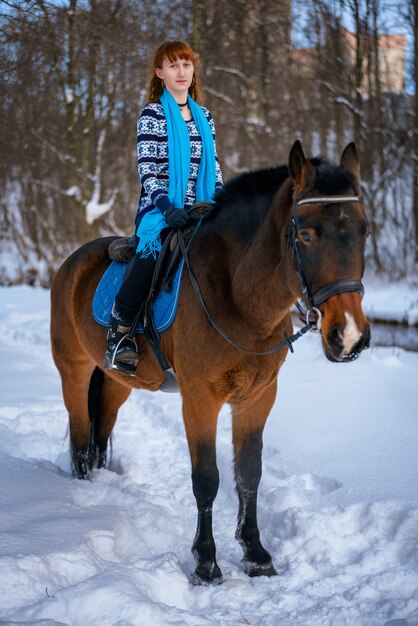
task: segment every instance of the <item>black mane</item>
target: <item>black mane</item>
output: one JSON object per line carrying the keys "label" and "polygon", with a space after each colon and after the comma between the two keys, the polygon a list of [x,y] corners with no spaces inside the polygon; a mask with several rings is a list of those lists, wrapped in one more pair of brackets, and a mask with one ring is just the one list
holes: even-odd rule
{"label": "black mane", "polygon": [[278,167],[245,172],[227,181],[222,188],[215,196],[215,202],[216,208],[215,212],[216,230],[226,232],[233,230],[235,235],[245,244],[253,237],[259,226],[264,220],[270,208],[275,195],[289,175],[288,167],[284,165]]}
{"label": "black mane", "polygon": [[[264,220],[272,204],[274,196],[289,176],[288,165],[282,165],[277,167],[244,172],[226,182],[221,190],[215,195],[214,228],[217,232],[232,232],[244,245],[250,241]],[[322,158],[316,157],[309,160],[315,166],[317,174],[314,190],[324,195],[337,195],[345,192],[353,186],[350,176],[341,166],[333,164]]]}
{"label": "black mane", "polygon": [[309,161],[315,166],[317,173],[315,188],[320,194],[331,195],[337,195],[342,194],[349,189],[354,192],[353,182],[349,173],[340,166],[329,162],[328,160],[321,158],[314,158]]}
{"label": "black mane", "polygon": [[237,200],[239,202],[251,201],[262,196],[273,196],[289,175],[288,167],[285,165],[277,167],[244,172],[229,180],[225,183],[223,187],[216,195],[215,201],[220,207],[233,206]]}

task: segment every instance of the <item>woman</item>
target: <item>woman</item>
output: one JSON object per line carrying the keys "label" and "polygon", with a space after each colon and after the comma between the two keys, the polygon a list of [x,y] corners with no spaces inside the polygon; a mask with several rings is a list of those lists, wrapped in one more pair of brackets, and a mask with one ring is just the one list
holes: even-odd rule
{"label": "woman", "polygon": [[168,41],[161,45],[154,54],[147,104],[142,111],[138,122],[137,145],[139,174],[142,187],[136,221],[139,242],[136,253],[126,271],[123,283],[113,305],[108,334],[108,344],[103,366],[131,375],[135,375],[138,358],[136,341],[126,336],[147,295],[158,255],[161,249],[161,231],[167,227],[183,229],[189,222],[187,210],[197,201],[211,201],[216,190],[222,186],[222,177],[216,151],[214,123],[210,112],[196,103],[200,98],[200,90],[196,72],[198,58],[191,48],[181,41]]}

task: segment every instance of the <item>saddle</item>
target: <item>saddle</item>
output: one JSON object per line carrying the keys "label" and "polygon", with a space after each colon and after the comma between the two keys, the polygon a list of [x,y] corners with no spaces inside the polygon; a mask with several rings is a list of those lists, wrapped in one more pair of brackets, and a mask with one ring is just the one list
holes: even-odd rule
{"label": "saddle", "polygon": [[[138,243],[138,238],[135,234],[130,237],[121,237],[114,240],[108,247],[108,253],[111,260],[123,263],[128,263],[135,253]],[[194,204],[188,212],[190,216],[194,221],[198,221],[209,216],[213,212],[215,205],[208,202],[199,202]],[[195,230],[195,223],[194,225],[187,227],[183,232],[185,244],[188,245],[189,241]],[[170,249],[173,255],[178,247],[178,239],[170,244]]]}

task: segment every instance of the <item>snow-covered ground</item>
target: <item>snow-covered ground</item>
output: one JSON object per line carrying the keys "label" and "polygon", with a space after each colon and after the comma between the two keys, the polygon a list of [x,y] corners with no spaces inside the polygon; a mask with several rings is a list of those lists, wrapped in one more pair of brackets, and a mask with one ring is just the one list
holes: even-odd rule
{"label": "snow-covered ground", "polygon": [[196,517],[187,447],[183,430],[179,396],[134,392],[121,410],[113,440],[113,471],[98,470],[90,483],[69,478],[67,416],[61,397],[60,382],[49,352],[49,292],[27,287],[0,288],[0,625],[23,624],[47,626],[184,626],[418,626],[418,375],[418,354],[394,348],[372,348],[357,361],[343,366],[325,361],[316,335],[307,336],[295,345],[295,354],[289,356],[279,378],[279,394],[265,431],[264,466],[259,509],[260,530],[280,575],[274,578],[249,579],[240,566],[241,551],[234,538],[237,503],[234,491],[228,408],[221,412],[218,440],[218,461],[222,479],[214,510],[214,532],[225,583],[217,587],[192,587],[188,578],[193,568],[190,546],[194,535]]}
{"label": "snow-covered ground", "polygon": [[418,285],[412,286],[407,280],[401,280],[396,283],[388,283],[378,282],[366,278],[364,281],[366,287],[363,305],[366,312],[373,319],[377,319],[386,322],[394,322],[410,326],[418,326]]}

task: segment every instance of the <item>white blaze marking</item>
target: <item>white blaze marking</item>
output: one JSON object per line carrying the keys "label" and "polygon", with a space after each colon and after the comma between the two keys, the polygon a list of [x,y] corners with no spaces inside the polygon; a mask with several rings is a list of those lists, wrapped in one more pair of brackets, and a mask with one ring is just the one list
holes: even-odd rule
{"label": "white blaze marking", "polygon": [[347,355],[351,353],[352,349],[357,343],[359,341],[362,334],[357,327],[356,323],[353,317],[349,312],[345,312],[346,324],[343,334],[343,345],[344,347],[343,354]]}

